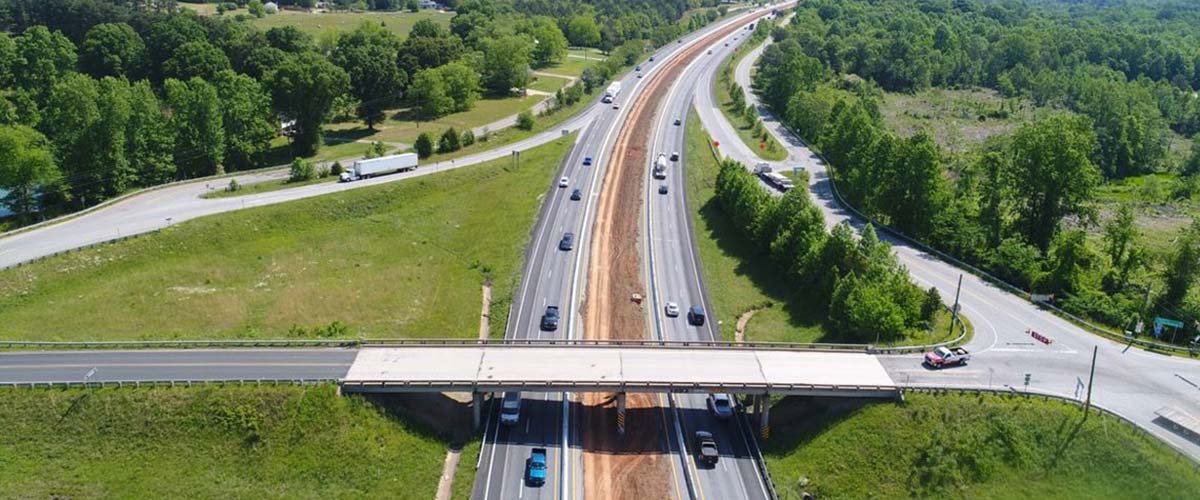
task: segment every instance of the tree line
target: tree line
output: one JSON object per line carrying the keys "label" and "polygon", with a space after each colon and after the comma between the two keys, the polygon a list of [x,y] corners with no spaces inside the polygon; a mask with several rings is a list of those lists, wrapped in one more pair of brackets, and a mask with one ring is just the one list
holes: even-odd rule
{"label": "tree line", "polygon": [[[586,73],[584,86],[597,87],[622,67],[639,59],[651,34],[686,29],[701,12],[682,20],[677,16],[700,3],[677,0],[625,2],[590,1],[570,3],[569,15],[555,16],[564,6],[534,2],[466,0],[443,2],[456,10],[448,28],[427,19],[418,20],[407,37],[398,37],[378,22],[365,22],[353,30],[313,37],[292,26],[258,30],[246,16],[201,16],[168,0],[3,0],[0,22],[10,34],[0,38],[0,157],[18,159],[0,164],[0,188],[10,193],[1,201],[22,219],[30,220],[90,206],[134,188],[267,165],[281,149],[271,144],[281,134],[288,137],[292,156],[312,156],[322,144],[322,127],[348,110],[371,130],[394,108],[409,107],[422,121],[471,109],[482,95],[508,96],[527,86],[530,69],[558,63],[566,58],[568,43],[612,49],[615,56]],[[399,2],[373,1],[367,7],[384,10],[407,7]],[[578,88],[561,97],[566,100],[582,98]],[[252,15],[264,15],[257,0]]]}
{"label": "tree line", "polygon": [[898,263],[888,244],[879,240],[872,226],[865,227],[861,238],[856,241],[853,230],[843,222],[827,233],[823,214],[813,203],[804,189],[791,190],[779,198],[772,197],[743,165],[731,160],[723,160],[720,165],[715,185],[715,197],[732,222],[780,272],[785,273],[796,288],[816,291],[810,296],[827,298],[821,305],[831,329],[847,341],[868,343],[897,340],[928,329],[942,303],[935,287],[924,292],[909,280],[907,270]]}
{"label": "tree line", "polygon": [[[1200,273],[1200,221],[1181,231],[1170,253],[1157,262],[1151,261],[1127,207],[1102,224],[1093,201],[1096,189],[1106,180],[1148,172],[1173,171],[1194,176],[1192,163],[1200,164],[1200,133],[1190,158],[1181,165],[1165,164],[1168,129],[1194,134],[1200,121],[1200,100],[1190,97],[1200,85],[1200,53],[1192,43],[1200,37],[1200,24],[1184,29],[1179,37],[1142,35],[1151,21],[1119,15],[1100,7],[1074,6],[1070,16],[1022,2],[816,0],[802,4],[792,25],[773,33],[777,41],[764,52],[754,84],[766,103],[831,162],[839,191],[857,208],[906,234],[990,272],[1024,289],[1055,295],[1057,304],[1072,312],[1124,329],[1153,316],[1200,319],[1200,302],[1190,293]],[[944,151],[925,131],[903,138],[886,129],[879,108],[883,90],[914,91],[930,86],[978,86],[1027,97],[1057,110],[963,155]],[[1171,13],[1200,20],[1200,6],[1170,3]],[[1101,243],[1089,242],[1087,228],[1099,226]],[[1109,13],[1124,22],[1097,23]],[[1148,10],[1156,3],[1133,2]]]}

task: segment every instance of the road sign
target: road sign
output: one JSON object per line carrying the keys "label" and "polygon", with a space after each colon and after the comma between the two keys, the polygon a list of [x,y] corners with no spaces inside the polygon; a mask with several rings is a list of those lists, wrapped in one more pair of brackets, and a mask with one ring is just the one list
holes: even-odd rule
{"label": "road sign", "polygon": [[1156,317],[1155,322],[1164,326],[1167,326],[1175,328],[1183,328],[1185,324],[1181,321],[1159,317]]}
{"label": "road sign", "polygon": [[1156,338],[1161,338],[1163,325],[1160,323],[1156,321],[1154,327],[1153,333]]}
{"label": "road sign", "polygon": [[713,141],[713,146],[719,148],[720,146],[720,142],[718,141]]}
{"label": "road sign", "polygon": [[766,143],[764,142],[760,142],[759,146],[760,150],[765,150],[766,148]]}

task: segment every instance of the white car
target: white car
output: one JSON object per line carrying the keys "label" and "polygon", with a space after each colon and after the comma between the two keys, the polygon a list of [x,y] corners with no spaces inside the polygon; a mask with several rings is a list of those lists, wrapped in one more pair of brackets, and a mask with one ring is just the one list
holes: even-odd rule
{"label": "white car", "polygon": [[565,177],[560,178],[558,185],[559,188],[564,188],[568,187],[569,183],[569,181],[568,177],[563,176]]}
{"label": "white car", "polygon": [[673,302],[668,302],[665,307],[665,312],[668,317],[677,317],[679,314],[679,305]]}

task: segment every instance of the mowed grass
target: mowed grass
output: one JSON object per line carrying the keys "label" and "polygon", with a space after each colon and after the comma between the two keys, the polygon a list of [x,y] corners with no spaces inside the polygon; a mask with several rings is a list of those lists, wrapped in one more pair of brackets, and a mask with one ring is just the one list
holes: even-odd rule
{"label": "mowed grass", "polygon": [[471,110],[447,115],[432,121],[417,120],[413,109],[397,109],[389,111],[389,116],[383,123],[377,124],[374,131],[369,130],[364,123],[356,121],[334,124],[326,127],[327,135],[333,140],[329,142],[342,142],[347,140],[399,142],[411,145],[422,132],[430,133],[436,141],[448,127],[455,127],[459,132],[488,125],[506,117],[512,116],[532,107],[546,98],[546,96],[531,93],[525,96],[479,99]]}
{"label": "mowed grass", "polygon": [[448,443],[434,432],[358,397],[340,397],[333,385],[317,386],[253,386],[98,389],[0,389],[0,420],[5,426],[0,439],[0,498],[376,498],[433,499]]}
{"label": "mowed grass", "polygon": [[452,171],[347,192],[207,217],[173,226],[159,233],[68,254],[0,272],[0,338],[32,340],[78,340],[365,337],[471,338],[478,334],[481,284],[493,280],[493,325],[503,325],[521,267],[523,252],[541,200],[574,136],[568,136],[524,153],[518,169],[508,158]]}
{"label": "mowed grass", "polygon": [[[700,124],[698,116],[693,109],[686,124],[687,196],[692,214],[701,266],[714,308],[713,314],[723,339],[729,341],[735,340],[737,319],[746,311],[756,311],[745,328],[745,341],[804,342],[843,342],[847,341],[826,329],[824,307],[828,299],[798,286],[786,275],[780,272],[733,224],[715,198],[715,184],[719,165],[710,147],[711,139]],[[939,313],[929,331],[924,334],[895,341],[897,345],[929,344],[950,340],[958,336],[958,328],[951,332],[948,313]],[[971,333],[970,323],[966,322],[969,337]]]}
{"label": "mowed grass", "polygon": [[1154,439],[1140,434],[1114,419],[1093,414],[1084,421],[1080,408],[1064,403],[1017,397],[907,394],[905,404],[877,403],[866,405],[826,400],[787,398],[776,404],[771,413],[772,436],[762,442],[764,457],[781,499],[798,499],[804,490],[822,498],[1068,498],[1076,499],[1135,498],[1200,498],[1200,475],[1195,466]]}
{"label": "mowed grass", "polygon": [[718,77],[714,82],[713,92],[717,103],[726,119],[730,122],[743,142],[762,159],[772,161],[778,161],[787,160],[788,152],[773,136],[768,133],[765,138],[754,135],[754,127],[757,122],[746,119],[743,113],[743,109],[735,109],[729,90],[730,82],[734,81],[733,74],[736,67],[752,49],[748,46],[740,46],[734,54],[723,62],[718,70]]}
{"label": "mowed grass", "polygon": [[429,19],[444,27],[448,27],[454,13],[424,10],[414,13],[403,11],[390,12],[380,11],[354,12],[308,12],[292,10],[281,10],[276,14],[269,15],[255,19],[250,22],[264,31],[273,27],[293,26],[315,37],[327,31],[349,31],[358,27],[363,21],[382,22],[387,29],[401,38],[405,38],[418,20]]}
{"label": "mowed grass", "polygon": [[903,137],[907,137],[922,131],[929,133],[939,145],[957,153],[968,151],[983,144],[990,137],[1011,134],[1022,124],[1044,115],[1063,111],[1037,108],[1032,101],[1025,99],[1008,99],[991,89],[974,88],[970,89],[950,89],[933,88],[912,94],[886,92],[880,110],[887,128]]}

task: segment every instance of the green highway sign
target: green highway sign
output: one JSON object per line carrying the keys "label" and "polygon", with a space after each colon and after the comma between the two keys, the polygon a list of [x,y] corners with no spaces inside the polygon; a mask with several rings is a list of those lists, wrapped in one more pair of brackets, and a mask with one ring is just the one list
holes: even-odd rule
{"label": "green highway sign", "polygon": [[1185,324],[1181,321],[1170,319],[1158,317],[1155,320],[1156,324],[1159,324],[1163,326],[1167,326],[1175,328],[1183,328]]}

